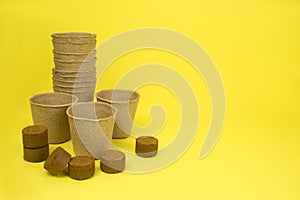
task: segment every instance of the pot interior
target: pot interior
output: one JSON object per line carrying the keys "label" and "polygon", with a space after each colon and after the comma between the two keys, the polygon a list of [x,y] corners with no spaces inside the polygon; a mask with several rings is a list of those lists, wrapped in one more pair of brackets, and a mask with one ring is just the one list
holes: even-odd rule
{"label": "pot interior", "polygon": [[140,95],[137,92],[129,90],[123,90],[113,89],[111,90],[103,90],[99,92],[96,94],[97,98],[98,98],[107,102],[127,102],[131,100],[135,100],[139,98]]}
{"label": "pot interior", "polygon": [[76,101],[76,97],[73,97],[73,96],[69,94],[59,93],[53,92],[55,93],[47,93],[34,96],[31,100],[32,103],[41,105],[46,106],[56,106],[65,105],[69,105]]}
{"label": "pot interior", "polygon": [[68,114],[75,118],[88,119],[93,120],[97,120],[110,117],[111,116],[117,111],[109,105],[101,103],[96,103],[92,102],[90,103],[81,103],[75,104],[71,107],[68,110]]}

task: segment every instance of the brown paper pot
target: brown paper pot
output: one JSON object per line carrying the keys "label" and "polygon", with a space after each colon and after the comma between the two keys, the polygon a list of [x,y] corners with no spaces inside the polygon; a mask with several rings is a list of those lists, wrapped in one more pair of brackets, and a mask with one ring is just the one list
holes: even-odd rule
{"label": "brown paper pot", "polygon": [[105,102],[110,104],[117,108],[117,113],[115,121],[116,121],[115,128],[114,126],[113,138],[117,139],[118,138],[125,138],[129,136],[132,128],[133,121],[135,116],[136,110],[140,96],[137,92],[128,90],[120,90],[116,89],[114,90],[103,90],[97,93],[96,94],[97,101],[101,102]]}
{"label": "brown paper pot", "polygon": [[78,93],[82,93],[90,91],[95,91],[95,86],[96,88],[95,84],[93,85],[82,87],[64,87],[55,85],[54,84],[53,89],[57,89],[63,92],[67,92],[70,93],[68,92]]}
{"label": "brown paper pot", "polygon": [[55,90],[62,92],[78,94],[79,93],[91,93],[91,92],[95,93],[95,89],[96,87],[95,85],[91,86],[81,87],[69,87],[71,86],[65,87],[54,85],[53,88]]}
{"label": "brown paper pot", "polygon": [[82,77],[62,77],[58,75],[53,75],[52,79],[55,80],[66,82],[73,82],[73,83],[77,82],[92,81],[96,81],[96,76],[92,77],[93,76],[89,77],[90,76]]}
{"label": "brown paper pot", "polygon": [[76,74],[69,73],[71,74],[64,73],[54,72],[51,74],[56,77],[65,78],[73,78],[75,79],[76,77],[81,78],[96,78],[96,73],[91,73],[93,72],[87,73],[79,73],[79,72]]}
{"label": "brown paper pot", "polygon": [[[87,81],[96,80],[96,73],[85,73],[71,74],[67,74],[53,73],[53,78],[58,79],[62,79],[68,81],[76,81],[78,78],[78,81],[85,81],[85,80]],[[65,79],[68,78],[70,79]]]}
{"label": "brown paper pot", "polygon": [[56,51],[68,53],[88,53],[93,50],[94,50],[96,45],[96,41],[92,41],[94,42],[84,43],[63,43],[53,42],[53,47],[55,52]]}
{"label": "brown paper pot", "polygon": [[87,33],[83,32],[67,32],[65,33],[55,33],[50,36],[52,36],[52,40],[53,42],[64,43],[85,43],[92,42],[96,40],[96,34]]}
{"label": "brown paper pot", "polygon": [[63,74],[75,76],[79,74],[79,75],[82,74],[88,74],[86,75],[95,74],[96,72],[96,67],[92,67],[94,68],[85,69],[75,70],[65,70],[54,68],[52,68],[52,73],[62,74],[63,76]]}
{"label": "brown paper pot", "polygon": [[96,77],[76,77],[78,78],[74,77],[60,77],[56,75],[53,75],[52,80],[54,81],[58,81],[66,83],[72,83],[72,84],[76,82],[96,82]]}
{"label": "brown paper pot", "polygon": [[85,80],[85,79],[87,80],[96,79],[96,73],[85,73],[69,74],[53,73],[52,72],[53,77],[64,78],[73,78],[71,79],[76,80],[76,78],[79,78]]}
{"label": "brown paper pot", "polygon": [[96,50],[94,50],[88,53],[67,53],[63,52],[53,51],[54,59],[67,61],[74,60],[92,60],[96,58]]}
{"label": "brown paper pot", "polygon": [[78,99],[78,102],[90,102],[94,100],[95,90],[83,91],[71,90],[61,89],[54,87],[53,86],[53,91],[56,92],[71,94],[75,95]]}
{"label": "brown paper pot", "polygon": [[94,96],[95,92],[93,91],[88,91],[90,92],[80,93],[74,93],[74,96],[75,94],[78,98],[79,99],[78,102],[93,102],[94,100]]}
{"label": "brown paper pot", "polygon": [[99,160],[100,152],[109,148],[112,137],[114,124],[114,117],[117,112],[115,108],[105,103],[95,102],[90,102],[88,103],[79,103],[75,104],[68,108],[67,113],[69,120],[72,141],[74,153],[78,156],[92,156]]}
{"label": "brown paper pot", "polygon": [[77,71],[76,70],[70,71],[64,70],[60,70],[53,68],[52,70],[52,74],[55,75],[59,76],[60,77],[96,77],[96,69],[94,68],[90,68],[92,69],[88,70],[81,69]]}
{"label": "brown paper pot", "polygon": [[69,82],[61,81],[53,79],[53,85],[64,87],[72,87],[76,86],[76,87],[80,86],[84,87],[92,85],[96,85],[96,80],[88,81],[83,81]]}
{"label": "brown paper pot", "polygon": [[77,82],[79,81],[72,83],[73,84],[68,83],[53,81],[53,85],[59,87],[68,89],[73,88],[84,89],[88,89],[94,87],[95,87],[96,83],[96,81],[90,82]]}
{"label": "brown paper pot", "polygon": [[52,77],[52,81],[54,82],[68,84],[74,84],[75,82],[81,84],[79,83],[86,84],[97,83],[96,78],[96,77],[91,78],[93,77],[89,78],[91,79],[87,79],[88,77],[80,81],[75,79],[75,81],[66,80],[63,78]]}
{"label": "brown paper pot", "polygon": [[77,97],[69,94],[59,93],[45,93],[43,94],[39,94],[32,97],[30,101],[32,116],[34,124],[41,125],[48,127],[48,137],[49,143],[53,144],[60,143],[64,142],[70,139],[70,132],[69,128],[68,119],[66,113],[67,108],[78,101]]}
{"label": "brown paper pot", "polygon": [[95,69],[96,59],[88,60],[82,60],[74,61],[76,60],[68,61],[54,59],[55,67],[56,69],[60,70],[77,71],[80,69],[88,70],[89,71]]}

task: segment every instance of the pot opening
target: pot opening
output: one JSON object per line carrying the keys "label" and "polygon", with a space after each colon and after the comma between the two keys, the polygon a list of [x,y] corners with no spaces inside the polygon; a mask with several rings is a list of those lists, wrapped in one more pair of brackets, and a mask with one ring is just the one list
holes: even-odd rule
{"label": "pot opening", "polygon": [[110,117],[113,116],[116,111],[114,111],[116,110],[109,105],[108,105],[101,103],[79,103],[74,105],[68,109],[68,114],[75,118],[85,119],[92,120],[97,120]]}
{"label": "pot opening", "polygon": [[113,90],[103,90],[97,93],[97,98],[99,98],[101,100],[108,102],[125,102],[137,100],[140,96],[137,92],[128,90],[121,90],[115,89]]}
{"label": "pot opening", "polygon": [[96,37],[96,35],[94,34],[82,32],[67,32],[63,33],[56,33],[52,34],[52,37],[70,38],[75,37],[75,38],[78,37]]}
{"label": "pot opening", "polygon": [[53,92],[55,93],[48,93],[37,95],[31,98],[31,102],[42,106],[60,106],[71,105],[72,103],[77,101],[77,98],[69,94],[59,93]]}

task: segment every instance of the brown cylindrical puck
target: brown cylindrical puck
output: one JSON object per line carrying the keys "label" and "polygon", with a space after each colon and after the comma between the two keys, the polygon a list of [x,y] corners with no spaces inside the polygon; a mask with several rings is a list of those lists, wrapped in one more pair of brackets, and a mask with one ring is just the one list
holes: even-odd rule
{"label": "brown cylindrical puck", "polygon": [[58,147],[51,153],[44,164],[44,169],[46,169],[49,173],[53,175],[57,175],[61,173],[64,170],[71,158],[71,155],[61,147]]}
{"label": "brown cylindrical puck", "polygon": [[31,125],[33,126],[28,126],[23,129],[22,132],[23,146],[26,148],[39,148],[44,147],[48,145],[48,129],[46,126],[38,125]]}
{"label": "brown cylindrical puck", "polygon": [[122,172],[125,168],[125,158],[126,158],[124,153],[120,151],[114,150],[107,150],[100,153],[100,169],[104,172],[109,174]]}
{"label": "brown cylindrical puck", "polygon": [[135,151],[138,156],[143,157],[152,157],[156,155],[157,154],[158,146],[158,139],[155,138],[150,136],[142,136],[136,139],[136,146]]}
{"label": "brown cylindrical puck", "polygon": [[68,165],[68,172],[70,177],[77,180],[82,180],[87,179],[93,176],[95,172],[95,159],[91,157],[87,156],[76,156],[71,159]]}
{"label": "brown cylindrical puck", "polygon": [[49,154],[49,145],[44,146],[46,147],[32,149],[30,148],[23,147],[23,157],[25,161],[32,162],[40,162],[46,160]]}

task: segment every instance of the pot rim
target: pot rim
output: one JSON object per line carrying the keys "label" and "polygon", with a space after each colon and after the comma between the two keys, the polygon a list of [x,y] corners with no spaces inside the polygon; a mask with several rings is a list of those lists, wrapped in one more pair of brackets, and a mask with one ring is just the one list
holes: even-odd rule
{"label": "pot rim", "polygon": [[77,60],[61,60],[54,58],[53,57],[54,62],[66,63],[70,64],[68,63],[87,63],[96,61],[98,59],[95,57],[91,59]]}
{"label": "pot rim", "polygon": [[96,84],[94,84],[82,86],[78,84],[74,84],[73,86],[69,86],[59,85],[53,83],[53,87],[55,87],[59,89],[80,89],[89,90],[91,88],[96,88]]}
{"label": "pot rim", "polygon": [[57,54],[68,55],[76,55],[74,56],[79,55],[89,55],[91,53],[97,53],[96,49],[92,50],[88,53],[74,53],[66,52],[58,51],[53,49],[52,52]]}
{"label": "pot rim", "polygon": [[[100,121],[109,119],[113,117],[114,118],[116,117],[117,109],[113,106],[110,104],[103,102],[79,102],[74,104],[69,107],[68,108],[66,111],[67,116],[73,119],[78,120],[93,122],[98,122]],[[108,106],[109,108],[113,110],[111,115],[107,117],[94,119],[84,118],[80,117],[76,117],[73,115],[72,115],[69,113],[71,109],[73,109],[74,106],[82,105],[86,105],[89,104],[95,104]]]}
{"label": "pot rim", "polygon": [[67,83],[75,84],[76,83],[80,83],[91,82],[95,83],[96,86],[97,82],[96,80],[91,80],[85,81],[87,80],[81,81],[76,80],[78,81],[73,80],[75,81],[70,80],[66,80],[62,78],[63,79],[57,79],[57,76],[56,78],[52,78],[52,83],[56,82]]}
{"label": "pot rim", "polygon": [[53,38],[80,38],[89,38],[96,37],[96,34],[85,32],[56,32],[58,33],[54,33],[50,36]]}
{"label": "pot rim", "polygon": [[[31,97],[30,99],[30,103],[33,105],[40,106],[40,107],[57,108],[68,107],[72,105],[73,104],[78,102],[78,97],[72,94],[65,93],[61,92],[49,92],[45,93],[37,94]],[[71,96],[72,98],[72,102],[64,104],[54,105],[48,104],[44,104],[38,103],[33,101],[35,97],[36,99],[37,97],[51,94],[51,95],[54,94],[54,93],[67,96]]]}
{"label": "pot rim", "polygon": [[52,68],[52,75],[53,73],[58,74],[56,73],[61,74],[76,74],[89,73],[93,74],[95,73],[96,75],[96,66],[95,69],[85,70],[86,69],[80,70],[80,67],[79,70],[66,70],[54,68]]}
{"label": "pot rim", "polygon": [[[102,90],[96,93],[95,95],[97,99],[101,99],[100,100],[110,104],[111,103],[122,103],[135,102],[139,100],[140,98],[140,94],[137,92],[133,90],[116,89],[108,89],[106,90]],[[115,91],[119,92],[120,91],[129,92],[133,93],[137,95],[137,98],[133,99],[131,99],[124,101],[113,101],[110,99],[104,98],[99,96],[99,95],[101,92],[105,92],[106,91]]]}

